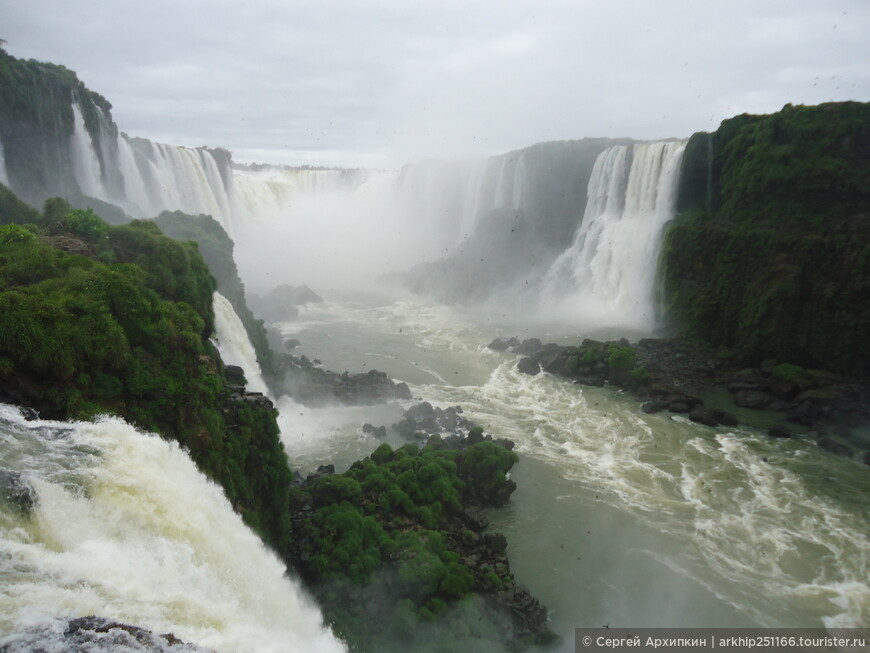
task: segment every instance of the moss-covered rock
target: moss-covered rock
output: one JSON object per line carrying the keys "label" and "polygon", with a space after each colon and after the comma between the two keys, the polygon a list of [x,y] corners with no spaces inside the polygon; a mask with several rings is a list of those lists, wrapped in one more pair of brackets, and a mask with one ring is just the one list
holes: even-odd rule
{"label": "moss-covered rock", "polygon": [[[60,220],[52,221],[62,203],[54,202],[37,221],[45,227],[5,224],[0,230],[0,399],[35,408],[45,417],[64,419],[88,419],[100,413],[111,413],[177,441],[188,449],[201,470],[223,486],[229,499],[249,524],[277,549],[286,544],[289,519],[287,490],[291,476],[279,437],[275,411],[267,399],[250,397],[227,382],[221,360],[209,341],[214,321],[211,299],[215,284],[195,244],[175,241],[162,235],[154,224],[140,221],[111,227],[90,211],[70,210]],[[18,216],[0,214],[0,225]]]}
{"label": "moss-covered rock", "polygon": [[517,460],[510,443],[477,433],[477,437],[435,437],[421,449],[412,443],[395,450],[385,443],[342,475],[315,474],[292,490],[293,515],[292,546],[287,555],[320,601],[327,619],[355,650],[401,651],[413,642],[415,651],[421,646],[420,630],[429,633],[431,650],[483,650],[502,644],[514,649],[553,637],[546,627],[546,610],[524,589],[517,587],[505,556],[506,540],[498,534],[482,533],[486,523],[480,508],[504,503],[516,485],[504,476]]}
{"label": "moss-covered rock", "polygon": [[870,104],[850,102],[809,107],[788,107],[770,116],[741,116],[725,121],[715,133],[693,135],[684,156],[678,216],[668,228],[662,255],[666,315],[673,326],[715,348],[728,348],[735,360],[758,365],[765,357],[791,361],[799,365],[866,375],[870,369],[870,351],[865,342],[870,329],[870,132]]}

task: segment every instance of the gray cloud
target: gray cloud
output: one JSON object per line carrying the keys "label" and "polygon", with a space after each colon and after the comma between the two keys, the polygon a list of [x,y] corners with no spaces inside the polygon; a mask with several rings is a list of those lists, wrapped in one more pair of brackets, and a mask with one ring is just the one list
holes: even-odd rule
{"label": "gray cloud", "polygon": [[598,136],[669,137],[715,128],[722,119],[738,113],[775,111],[787,102],[809,104],[832,100],[870,100],[870,4],[863,0],[737,0],[715,3],[684,0],[542,1],[402,1],[152,0],[145,2],[106,0],[72,3],[61,0],[0,0],[0,23],[10,54],[65,64],[113,103],[116,122],[128,133],[176,144],[226,146],[240,159],[310,164],[391,165],[427,156],[454,157],[497,153],[544,140]]}

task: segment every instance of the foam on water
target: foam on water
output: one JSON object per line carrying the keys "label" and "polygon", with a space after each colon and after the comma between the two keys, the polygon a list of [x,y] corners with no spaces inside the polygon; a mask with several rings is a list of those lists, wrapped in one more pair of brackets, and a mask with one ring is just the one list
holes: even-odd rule
{"label": "foam on water", "polygon": [[764,625],[806,625],[806,619],[817,619],[817,625],[861,626],[870,615],[866,581],[870,567],[870,521],[865,511],[809,490],[803,477],[790,469],[793,459],[815,459],[818,475],[838,467],[837,477],[862,482],[860,462],[832,457],[810,443],[774,441],[749,430],[709,429],[663,415],[642,415],[633,399],[622,399],[607,390],[581,388],[543,374],[532,378],[515,371],[515,360],[507,360],[495,370],[483,387],[431,387],[417,389],[426,398],[449,403],[461,403],[469,416],[517,442],[520,453],[534,456],[558,468],[562,474],[621,510],[672,536],[686,550],[667,564],[706,585]]}
{"label": "foam on water", "polygon": [[119,419],[105,419],[97,423],[25,422],[13,407],[0,405],[0,443],[3,465],[21,474],[38,496],[33,515],[27,516],[0,502],[0,637],[60,618],[96,615],[143,627],[157,633],[170,632],[187,641],[225,652],[251,652],[299,650],[340,651],[344,648],[322,625],[320,613],[285,574],[284,566],[239,519],[219,488],[205,479],[182,450],[156,436],[139,432]]}

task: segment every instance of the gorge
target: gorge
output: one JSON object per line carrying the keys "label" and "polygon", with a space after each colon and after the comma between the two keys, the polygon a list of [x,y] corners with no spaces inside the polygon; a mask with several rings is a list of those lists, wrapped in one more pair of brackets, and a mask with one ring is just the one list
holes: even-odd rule
{"label": "gorge", "polygon": [[[867,490],[867,335],[870,331],[870,104],[840,103],[729,119],[716,132],[654,143],[599,138],[543,143],[483,160],[418,162],[396,171],[239,165],[225,149],[174,147],[124,135],[112,121],[110,104],[63,67],[18,60],[3,52],[0,71],[1,280],[2,575],[0,651],[65,628],[65,620],[96,614],[221,651],[341,650],[343,646],[275,556],[293,548],[291,498],[292,468],[359,507],[374,464],[415,465],[394,452],[429,441],[395,427],[412,406],[461,407],[463,417],[512,443],[519,460],[508,472],[517,488],[506,505],[488,511],[491,529],[505,534],[511,574],[549,609],[549,626],[569,651],[575,626],[866,626],[869,612]],[[702,350],[701,367],[747,372],[739,382],[769,386],[778,366],[802,401],[818,410],[807,423],[788,422],[793,438],[770,438],[765,425],[785,423],[789,408],[742,412],[739,426],[702,426],[680,413],[645,413],[637,400],[616,388],[575,384],[556,374],[527,375],[516,369],[520,354],[486,347],[496,337],[541,340],[575,348],[586,338],[612,342],[678,334]],[[448,609],[437,590],[407,589],[388,614],[400,650],[515,648],[536,643],[493,633],[508,628],[495,617],[478,627],[481,606]],[[297,318],[262,324],[250,310],[246,296],[286,284],[308,284],[326,300],[299,305]],[[435,546],[416,555],[458,597],[467,561]],[[736,409],[725,388],[706,387],[705,401]],[[329,402],[316,401],[299,381],[331,392]],[[408,526],[433,504],[405,506]],[[850,453],[839,456],[817,444],[824,437]],[[359,401],[358,379],[381,401]],[[355,620],[333,610],[328,618],[340,628]],[[74,353],[47,347],[48,341],[71,342]]]}

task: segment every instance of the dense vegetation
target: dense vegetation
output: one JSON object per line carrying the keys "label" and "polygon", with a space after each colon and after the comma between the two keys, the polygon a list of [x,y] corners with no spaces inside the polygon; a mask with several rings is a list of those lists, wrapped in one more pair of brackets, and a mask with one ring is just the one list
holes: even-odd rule
{"label": "dense vegetation", "polygon": [[662,255],[665,303],[669,319],[687,333],[746,363],[758,364],[762,358],[865,375],[870,371],[870,351],[865,342],[870,329],[870,104],[849,102],[811,107],[789,106],[770,116],[743,115],[725,121],[714,134],[694,134],[685,151],[678,214],[668,230]]}
{"label": "dense vegetation", "polygon": [[202,470],[223,486],[229,499],[250,525],[276,548],[285,545],[289,520],[287,491],[290,475],[271,405],[250,401],[228,385],[219,356],[207,339],[213,331],[212,294],[216,285],[194,243],[181,243],[165,237],[152,222],[136,221],[124,226],[110,226],[89,210],[74,210],[62,200],[49,200],[42,214],[28,208],[4,188],[0,191],[0,398],[36,408],[46,418],[87,419],[101,413],[114,413],[185,445]]}
{"label": "dense vegetation", "polygon": [[278,368],[276,353],[270,348],[263,321],[256,318],[248,306],[245,293],[233,255],[234,243],[220,224],[209,215],[191,216],[178,211],[172,212],[165,211],[153,220],[166,235],[179,240],[196,242],[201,253],[217,283],[217,289],[232,305],[243,324],[257,355],[259,365],[270,383],[274,383]]}
{"label": "dense vegetation", "polygon": [[499,504],[513,486],[505,475],[518,459],[505,441],[484,440],[478,427],[456,448],[435,436],[421,449],[412,443],[394,451],[387,443],[340,475],[324,475],[293,489],[293,547],[289,557],[320,600],[326,617],[355,650],[404,651],[413,643],[414,650],[482,650],[500,639],[511,648],[539,640],[542,635],[515,623],[509,628],[496,628],[494,623],[511,624],[510,610],[497,596],[515,585],[501,546],[493,545],[467,508]]}

